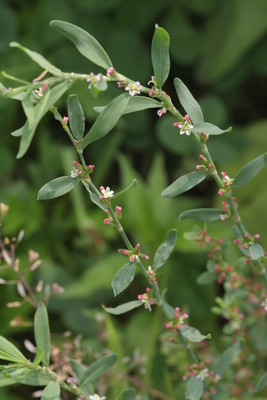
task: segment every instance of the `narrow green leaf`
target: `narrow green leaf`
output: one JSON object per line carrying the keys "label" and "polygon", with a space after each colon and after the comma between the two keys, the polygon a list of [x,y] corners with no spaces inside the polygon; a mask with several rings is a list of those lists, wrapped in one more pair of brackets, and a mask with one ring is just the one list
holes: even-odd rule
{"label": "narrow green leaf", "polygon": [[82,184],[84,185],[90,196],[92,202],[95,204],[105,212],[106,212],[106,208],[101,202],[98,196],[90,190],[90,187],[88,183],[82,180]]}
{"label": "narrow green leaf", "polygon": [[186,337],[189,341],[198,343],[206,339],[210,339],[211,337],[211,335],[210,334],[206,335],[207,336],[201,334],[198,330],[190,326],[182,326],[180,330],[184,337]]}
{"label": "narrow green leaf", "polygon": [[129,388],[124,391],[123,392],[120,396],[118,400],[133,400],[135,398],[136,394],[136,393],[133,388]]}
{"label": "narrow green leaf", "polygon": [[198,284],[203,285],[209,284],[215,281],[216,281],[216,275],[214,273],[206,271],[207,272],[204,272],[200,275],[198,277],[196,281]]}
{"label": "narrow green leaf", "polygon": [[0,371],[0,387],[2,387],[12,385],[17,382],[16,380],[11,378],[10,376],[6,375],[5,370],[4,371]]}
{"label": "narrow green leaf", "polygon": [[135,263],[133,262],[129,262],[120,269],[115,276],[112,282],[112,286],[114,294],[114,296],[118,295],[120,293],[124,290],[130,285],[134,278],[135,274]]}
{"label": "narrow green leaf", "polygon": [[188,382],[186,388],[186,400],[200,400],[202,397],[204,389],[204,384],[202,380],[198,379],[195,377],[191,377]]}
{"label": "narrow green leaf", "polygon": [[261,170],[265,165],[267,161],[267,153],[262,154],[262,155],[251,161],[240,170],[235,177],[234,180],[232,187],[235,188],[240,187],[244,185],[253,179]]}
{"label": "narrow green leaf", "polygon": [[227,350],[225,350],[217,362],[214,369],[215,374],[219,374],[221,377],[225,371],[239,354],[240,354],[243,348],[243,345],[241,341],[237,341],[234,345],[230,346]]}
{"label": "narrow green leaf", "polygon": [[31,386],[45,386],[51,381],[50,377],[46,375],[42,375],[37,373],[33,370],[25,367],[26,368],[20,368],[10,373],[8,371],[7,375],[8,375],[17,382],[23,384],[25,384]]}
{"label": "narrow green leaf", "polygon": [[201,209],[196,209],[188,210],[180,214],[179,219],[180,220],[186,219],[188,218],[193,219],[204,222],[209,222],[214,221],[220,219],[221,214],[224,214],[222,210],[221,209],[207,208],[199,208]]}
{"label": "narrow green leaf", "polygon": [[204,119],[202,111],[198,103],[194,98],[186,86],[179,78],[175,78],[174,80],[174,84],[177,94],[177,95],[182,106],[188,115],[193,124],[204,122]]}
{"label": "narrow green leaf", "polygon": [[36,343],[38,347],[42,349],[43,353],[42,361],[45,366],[47,367],[49,366],[50,356],[50,334],[49,323],[48,319],[47,310],[44,304],[45,303],[39,302],[39,304],[36,312],[34,318],[34,334]]}
{"label": "narrow green leaf", "polygon": [[16,42],[11,42],[10,45],[12,47],[16,47],[23,51],[24,52],[35,62],[45,70],[46,70],[55,76],[59,76],[60,77],[64,75],[62,71],[53,65],[41,55],[35,52],[30,50]]}
{"label": "narrow green leaf", "polygon": [[59,400],[60,392],[60,387],[58,383],[56,382],[50,382],[45,388],[42,395],[41,400]]}
{"label": "narrow green leaf", "polygon": [[3,97],[10,98],[22,101],[25,96],[26,92],[29,87],[29,85],[19,86],[21,87],[11,88],[9,89],[4,87],[0,81],[1,89],[1,94]]}
{"label": "narrow green leaf", "polygon": [[259,244],[255,243],[253,243],[249,248],[249,252],[250,254],[252,259],[255,260],[259,259],[260,257],[264,257],[264,250]]}
{"label": "narrow green leaf", "polygon": [[177,238],[177,231],[173,229],[168,232],[166,240],[161,244],[157,250],[153,260],[153,270],[156,270],[165,264],[165,263],[169,257],[175,245]]}
{"label": "narrow green leaf", "polygon": [[189,190],[197,185],[205,179],[208,174],[207,172],[202,172],[196,171],[187,174],[179,178],[163,191],[161,195],[163,197],[173,197],[185,192]]}
{"label": "narrow green leaf", "polygon": [[[141,111],[146,109],[155,108],[162,108],[162,104],[156,100],[149,97],[139,96],[134,96],[129,98],[129,102],[124,110],[123,115],[130,113]],[[105,106],[101,107],[94,107],[94,110],[99,113],[101,113],[105,108]]]}
{"label": "narrow green leaf", "polygon": [[35,120],[35,115],[33,103],[31,101],[29,97],[26,97],[22,102],[22,106],[25,114],[28,120],[29,127],[30,127],[34,126]]}
{"label": "narrow green leaf", "polygon": [[137,186],[137,184],[138,184],[136,179],[134,179],[130,185],[126,188],[123,190],[119,192],[114,194],[112,197],[112,199],[114,199],[120,196],[126,192],[130,189]]}
{"label": "narrow green leaf", "polygon": [[95,64],[100,66],[105,69],[112,67],[112,63],[107,54],[103,48],[96,39],[87,32],[77,26],[67,22],[55,20],[50,23],[50,25],[74,43],[80,53]]}
{"label": "narrow green leaf", "polygon": [[85,387],[86,385],[91,383],[95,381],[98,377],[111,368],[116,362],[118,358],[119,357],[115,354],[109,354],[90,365],[84,373],[80,380],[80,384],[81,388]]}
{"label": "narrow green leaf", "polygon": [[135,300],[137,301],[133,301],[126,303],[125,303],[114,308],[102,307],[109,313],[115,315],[119,315],[125,313],[143,305],[143,302],[140,300]]}
{"label": "narrow green leaf", "polygon": [[38,366],[41,362],[43,357],[43,350],[41,348],[37,347],[33,350],[35,350],[36,355],[33,362],[34,366]]}
{"label": "narrow green leaf", "polygon": [[[75,360],[70,360],[70,363],[74,371],[77,376],[78,380],[78,384],[80,385],[80,380],[84,373],[86,369],[83,365]],[[89,396],[94,394],[94,390],[92,384],[87,384],[86,387],[83,388],[83,392],[89,399]]]}
{"label": "narrow green leaf", "polygon": [[69,123],[71,131],[75,139],[80,140],[81,140],[84,134],[85,125],[83,109],[82,108],[77,95],[75,93],[74,95],[70,95],[68,98],[67,104],[68,110]]}
{"label": "narrow green leaf", "polygon": [[257,393],[266,388],[267,386],[267,372],[263,375],[262,375],[260,379],[257,383],[255,387],[254,391]]}
{"label": "narrow green leaf", "polygon": [[19,137],[23,136],[26,131],[29,130],[29,124],[27,119],[25,123],[21,128],[20,128],[12,132],[11,135],[15,137]]}
{"label": "narrow green leaf", "polygon": [[5,337],[0,336],[0,358],[3,359],[7,359],[3,357],[5,354],[10,357],[10,361],[18,362],[19,363],[23,363],[27,362],[27,360],[21,352],[10,342],[4,338]]}
{"label": "narrow green leaf", "polygon": [[159,88],[163,88],[162,87],[168,77],[170,69],[169,46],[170,39],[168,33],[162,28],[161,28],[156,24],[152,42],[152,48],[151,52],[153,69],[156,82]]}
{"label": "narrow green leaf", "polygon": [[200,123],[199,121],[198,123],[194,124],[193,132],[199,132],[197,133],[205,132],[206,134],[213,135],[219,135],[227,132],[227,133],[232,131],[232,127],[227,128],[226,130],[222,130],[216,126],[210,123],[204,122]]}
{"label": "narrow green leaf", "polygon": [[64,176],[55,179],[51,181],[46,184],[40,189],[38,193],[37,200],[43,200],[52,199],[63,195],[67,193],[73,189],[81,180],[78,178],[73,178],[68,176]]}

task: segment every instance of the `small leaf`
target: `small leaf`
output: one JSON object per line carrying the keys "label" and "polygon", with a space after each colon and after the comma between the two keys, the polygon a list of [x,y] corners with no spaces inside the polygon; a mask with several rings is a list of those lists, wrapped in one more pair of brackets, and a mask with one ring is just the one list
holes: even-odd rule
{"label": "small leaf", "polygon": [[204,384],[202,380],[198,379],[195,377],[191,377],[188,382],[186,388],[186,400],[200,400],[202,397],[204,389]]}
{"label": "small leaf", "polygon": [[46,70],[52,74],[52,75],[61,77],[64,75],[62,71],[54,66],[41,55],[35,52],[30,50],[16,42],[11,42],[10,45],[12,47],[16,47],[23,51],[24,52],[35,62],[45,70]]}
{"label": "small leaf", "polygon": [[162,28],[157,25],[155,27],[155,31],[152,42],[152,48],[151,52],[153,69],[156,82],[160,90],[168,77],[170,69],[169,46],[170,39],[168,33]]}
{"label": "small leaf", "polygon": [[[0,336],[0,359],[9,360],[14,362],[23,363],[27,362],[27,360],[21,352],[10,342],[4,338],[5,337]],[[5,356],[5,355],[9,358],[4,358]]]}
{"label": "small leaf", "polygon": [[73,178],[68,176],[65,176],[54,179],[46,184],[40,189],[38,193],[37,200],[43,200],[52,199],[63,195],[67,193],[73,189],[80,181],[80,179],[78,178]]}
{"label": "small leaf", "polygon": [[124,290],[130,285],[134,278],[135,274],[135,263],[133,262],[129,262],[120,269],[115,276],[112,282],[112,286],[114,294],[114,296],[118,295],[120,293]]}
{"label": "small leaf", "polygon": [[71,131],[75,139],[80,140],[81,140],[84,134],[85,124],[84,119],[84,115],[83,110],[79,101],[78,96],[74,94],[75,95],[70,95],[68,98],[67,104],[68,110],[69,123]]}
{"label": "small leaf", "polygon": [[137,181],[135,178],[130,185],[128,187],[121,191],[117,193],[112,196],[112,199],[114,199],[120,196],[126,192],[130,189],[137,186]]}
{"label": "small leaf", "polygon": [[258,244],[257,243],[253,243],[249,248],[249,252],[251,256],[252,259],[255,260],[259,259],[260,257],[264,257],[264,251],[262,247]]}
{"label": "small leaf", "polygon": [[41,362],[43,357],[43,350],[41,348],[37,347],[33,350],[35,350],[36,355],[33,362],[34,366],[38,366]]}
{"label": "small leaf", "polygon": [[257,383],[255,387],[254,391],[257,393],[262,390],[266,388],[267,386],[267,372],[263,375],[262,375],[260,379]]}
{"label": "small leaf", "polygon": [[112,367],[116,362],[118,358],[119,357],[115,354],[110,354],[96,361],[87,368],[80,380],[80,384],[81,388],[93,382],[101,375]]}
{"label": "small leaf", "polygon": [[198,343],[206,339],[210,339],[211,337],[211,335],[210,334],[206,335],[207,336],[201,334],[198,330],[190,326],[182,326],[180,330],[184,337],[188,339],[189,341]]}
{"label": "small leaf", "polygon": [[261,170],[265,165],[267,161],[267,153],[265,153],[251,161],[238,172],[234,179],[234,181],[232,187],[235,188],[240,187],[244,185],[253,179]]}
{"label": "small leaf", "polygon": [[[80,380],[84,373],[86,369],[83,365],[75,360],[70,360],[70,363],[78,379],[78,383],[80,386]],[[94,390],[92,384],[87,384],[87,386],[83,388],[83,392],[89,399],[89,396],[94,394]]]}
{"label": "small leaf", "polygon": [[219,135],[225,133],[231,132],[232,131],[232,127],[227,128],[226,130],[222,130],[216,126],[210,123],[204,122],[200,123],[198,123],[194,124],[193,132],[199,132],[197,133],[205,132],[206,134],[213,135]]}
{"label": "small leaf", "polygon": [[222,210],[221,209],[205,208],[202,208],[198,209],[194,209],[186,211],[180,214],[179,219],[180,220],[186,219],[188,218],[193,219],[204,222],[209,222],[214,221],[220,219],[221,214],[224,214]]}
{"label": "small leaf", "polygon": [[83,140],[82,145],[82,149],[84,149],[91,143],[102,138],[103,137],[112,130],[122,115],[127,104],[130,96],[127,94],[122,94],[114,99],[107,105],[103,111],[98,117],[90,130],[86,135]]}
{"label": "small leaf", "polygon": [[143,302],[140,300],[135,300],[137,301],[133,301],[126,303],[125,303],[114,308],[102,307],[109,313],[115,315],[119,315],[125,313],[143,305]]}
{"label": "small leaf", "polygon": [[169,257],[175,245],[177,238],[177,231],[173,229],[168,232],[166,240],[159,246],[154,257],[153,264],[153,270],[156,270],[165,264],[165,263]]}
{"label": "small leaf", "polygon": [[186,174],[179,178],[174,182],[167,188],[161,193],[162,197],[173,197],[185,192],[189,190],[197,185],[205,179],[208,174],[207,172],[200,172],[197,171]]}
{"label": "small leaf", "polygon": [[132,400],[135,398],[136,394],[136,393],[133,388],[129,388],[125,390],[120,396],[118,400]]}
{"label": "small leaf", "polygon": [[[162,104],[154,99],[153,99],[149,97],[145,97],[140,95],[141,96],[133,96],[129,98],[129,101],[123,113],[123,115],[151,108],[162,108]],[[94,107],[95,112],[101,113],[105,108],[105,106],[101,107]]]}
{"label": "small leaf", "polygon": [[58,383],[56,382],[50,382],[45,388],[42,395],[41,400],[59,400],[60,392],[60,387]]}
{"label": "small leaf", "polygon": [[190,120],[195,124],[200,122],[204,122],[204,119],[202,111],[198,103],[194,98],[188,89],[184,84],[179,78],[175,78],[174,80],[174,84],[177,94],[177,95],[182,106],[186,112],[189,116]]}
{"label": "small leaf", "polygon": [[215,274],[211,272],[205,271],[207,272],[204,272],[200,275],[198,277],[196,281],[198,284],[203,285],[209,284],[215,281],[216,281],[217,278]]}
{"label": "small leaf", "polygon": [[36,343],[38,347],[42,349],[43,353],[42,361],[45,366],[47,367],[49,366],[50,356],[50,334],[49,323],[48,319],[47,310],[44,304],[45,303],[39,302],[39,304],[36,312],[34,318],[34,334]]}
{"label": "small leaf", "polygon": [[95,64],[100,66],[105,69],[112,67],[112,63],[109,57],[105,51],[96,39],[87,32],[77,26],[67,22],[55,20],[50,23],[50,25],[74,43],[80,53]]}
{"label": "small leaf", "polygon": [[227,350],[225,350],[217,362],[214,369],[215,374],[222,376],[225,371],[239,354],[240,354],[243,348],[243,345],[241,341],[237,341],[234,345],[230,346]]}

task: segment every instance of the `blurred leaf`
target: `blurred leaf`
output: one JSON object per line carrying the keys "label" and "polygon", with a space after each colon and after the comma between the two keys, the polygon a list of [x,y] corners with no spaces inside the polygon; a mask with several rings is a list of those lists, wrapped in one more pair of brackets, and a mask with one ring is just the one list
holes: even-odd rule
{"label": "blurred leaf", "polygon": [[[70,363],[74,371],[77,376],[78,380],[78,384],[80,385],[80,380],[84,373],[86,369],[83,365],[75,360],[70,360]],[[89,397],[89,395],[93,395],[94,394],[94,390],[92,385],[91,384],[87,384],[83,389],[84,394]]]}
{"label": "blurred leaf", "polygon": [[151,52],[153,69],[154,71],[154,75],[156,80],[157,86],[161,89],[163,85],[168,77],[170,69],[169,46],[169,41],[170,41],[168,33],[162,28],[161,28],[156,24],[153,38],[152,43],[152,48]]}
{"label": "blurred leaf", "polygon": [[[145,97],[140,95],[141,96],[136,96],[130,97],[125,109],[124,110],[123,115],[152,108],[161,108],[162,104],[155,100],[149,97]],[[100,113],[105,109],[105,105],[104,107],[93,107],[96,112]]]}
{"label": "blurred leaf", "polygon": [[45,388],[42,395],[41,400],[59,400],[60,392],[60,387],[58,383],[56,382],[50,382]]}
{"label": "blurred leaf", "polygon": [[0,371],[0,387],[2,387],[12,385],[17,382],[16,380],[12,378],[7,375],[6,376],[5,370],[3,371],[4,370]]}
{"label": "blurred leaf", "polygon": [[155,271],[163,265],[164,265],[167,260],[169,257],[175,245],[177,238],[177,231],[173,229],[168,232],[166,240],[161,244],[157,250],[153,260],[153,270],[156,270]]}
{"label": "blurred leaf", "polygon": [[33,386],[45,386],[50,383],[51,379],[49,376],[38,374],[33,370],[25,367],[26,368],[20,368],[13,371],[12,372],[6,371],[9,376],[17,382],[23,384]]}
{"label": "blurred leaf", "polygon": [[119,315],[125,313],[143,305],[143,302],[140,300],[135,300],[137,301],[132,301],[118,306],[114,308],[102,307],[109,313],[115,315]]}
{"label": "blurred leaf", "polygon": [[205,179],[208,174],[207,172],[202,172],[197,171],[186,174],[179,178],[174,182],[167,188],[161,193],[162,197],[173,197],[185,192],[189,190],[197,185]]}
{"label": "blurred leaf", "polygon": [[215,281],[216,281],[217,278],[215,274],[211,272],[205,271],[207,272],[204,272],[198,277],[196,282],[201,285],[204,285],[209,284]]}
{"label": "blurred leaf", "polygon": [[90,190],[90,185],[86,182],[82,180],[82,183],[88,192],[90,196],[91,201],[95,204],[101,209],[105,212],[106,212],[106,208],[101,202],[98,196]]}
{"label": "blurred leaf", "polygon": [[74,95],[70,95],[68,98],[67,107],[68,105],[68,111],[69,123],[71,131],[75,139],[80,140],[81,140],[84,134],[85,124],[84,119],[84,115],[83,110],[79,101],[78,97],[75,93]]}
{"label": "blurred leaf", "polygon": [[5,337],[0,336],[0,359],[6,360],[19,363],[23,363],[27,362],[27,360],[21,352],[10,342],[4,338]]}
{"label": "blurred leaf", "polygon": [[91,383],[95,381],[98,377],[108,370],[116,363],[118,356],[115,354],[110,354],[96,361],[87,368],[80,380],[80,384],[81,388],[86,387],[86,385]]}
{"label": "blurred leaf", "polygon": [[221,209],[207,208],[201,208],[199,209],[188,210],[179,215],[179,220],[183,220],[184,219],[189,218],[204,222],[209,222],[214,221],[220,219],[221,214],[224,214],[222,210]]}
{"label": "blurred leaf", "polygon": [[186,112],[189,116],[190,120],[195,124],[199,123],[204,122],[204,118],[200,107],[198,103],[194,98],[188,89],[185,85],[179,78],[175,78],[174,80],[174,84],[176,91],[177,95],[182,106]]}
{"label": "blurred leaf", "polygon": [[81,180],[78,178],[73,178],[69,176],[65,176],[54,179],[46,184],[39,190],[37,200],[46,200],[55,198],[63,195],[67,193],[73,189]]}
{"label": "blurred leaf", "polygon": [[205,132],[206,134],[213,135],[218,135],[228,132],[226,133],[231,132],[232,128],[230,127],[225,130],[222,130],[216,126],[210,123],[204,122],[200,123],[198,123],[194,124],[194,125],[193,131],[198,133]]}
{"label": "blurred leaf", "polygon": [[33,362],[34,366],[38,366],[41,362],[43,357],[43,350],[41,348],[37,347],[33,350],[35,350],[36,355]]}
{"label": "blurred leaf", "polygon": [[79,27],[64,21],[54,20],[49,24],[74,43],[80,53],[85,56],[89,60],[105,69],[112,67],[112,63],[109,57],[105,51],[96,39],[88,33]]}
{"label": "blurred leaf", "polygon": [[266,388],[267,386],[267,372],[263,375],[262,375],[260,379],[257,383],[255,387],[254,391],[257,393],[262,390]]}
{"label": "blurred leaf", "polygon": [[206,339],[210,339],[211,337],[211,335],[210,334],[206,335],[207,336],[201,334],[198,330],[190,326],[182,326],[180,330],[184,337],[188,339],[189,341],[193,342],[198,343]]}
{"label": "blurred leaf", "polygon": [[264,253],[264,249],[258,244],[257,243],[253,243],[249,248],[249,252],[251,256],[252,259],[255,260],[259,259],[261,257],[265,257]]}
{"label": "blurred leaf", "polygon": [[120,196],[130,189],[136,187],[138,184],[136,179],[133,180],[133,181],[128,187],[121,191],[117,193],[112,196],[112,199],[114,199]]}
{"label": "blurred leaf", "polygon": [[131,388],[127,389],[126,389],[121,395],[118,400],[133,400],[135,398],[136,392]]}
{"label": "blurred leaf", "polygon": [[232,187],[234,188],[239,187],[244,185],[253,179],[261,170],[265,165],[267,161],[267,153],[265,153],[251,161],[240,170],[235,177],[234,180]]}
{"label": "blurred leaf", "polygon": [[39,304],[36,312],[34,318],[34,334],[36,343],[39,348],[42,349],[43,353],[42,361],[45,366],[48,367],[50,362],[50,331],[48,317],[47,310],[44,304],[45,303],[39,302]]}
{"label": "blurred leaf", "polygon": [[198,379],[195,377],[191,377],[188,382],[186,386],[186,400],[200,400],[202,397],[204,389],[204,384],[202,380]]}
{"label": "blurred leaf", "polygon": [[238,357],[241,352],[243,348],[243,344],[241,341],[237,341],[236,343],[231,346],[226,350],[223,353],[217,362],[214,368],[215,375],[216,374],[222,376],[226,370],[234,360],[237,356]]}
{"label": "blurred leaf", "polygon": [[135,263],[133,262],[129,262],[120,269],[115,276],[112,282],[112,286],[113,290],[115,296],[122,292],[123,291],[130,285],[134,278],[135,274]]}

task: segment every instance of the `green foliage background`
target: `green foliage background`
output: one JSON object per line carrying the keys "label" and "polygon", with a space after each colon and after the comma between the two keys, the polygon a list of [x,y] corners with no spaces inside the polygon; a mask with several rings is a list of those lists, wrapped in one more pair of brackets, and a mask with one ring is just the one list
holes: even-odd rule
{"label": "green foliage background", "polygon": [[[78,53],[72,44],[48,26],[52,19],[65,20],[81,27],[97,38],[109,55],[116,69],[125,75],[146,85],[152,74],[150,49],[155,23],[165,28],[170,35],[171,76],[164,88],[178,106],[172,80],[176,77],[181,78],[201,105],[206,120],[223,128],[233,125],[233,133],[209,139],[209,145],[214,160],[232,177],[249,161],[267,150],[266,92],[267,72],[267,4],[265,0],[176,0],[129,0],[74,0],[2,0],[0,6],[0,70],[30,81],[42,72],[25,54],[16,49],[9,49],[9,42],[14,41],[42,54],[62,71],[85,73],[98,73],[96,67]],[[80,186],[64,197],[48,202],[36,202],[37,192],[46,182],[59,176],[70,174],[74,154],[63,132],[51,116],[46,116],[40,125],[29,151],[24,158],[17,160],[18,140],[9,134],[24,124],[24,114],[18,102],[0,98],[1,137],[0,154],[0,200],[10,206],[10,212],[4,221],[3,234],[13,236],[21,229],[25,229],[25,237],[18,251],[22,270],[27,264],[27,252],[30,248],[40,253],[43,263],[32,284],[43,278],[47,283],[55,281],[67,289],[63,296],[52,299],[49,305],[52,331],[59,333],[69,330],[75,335],[83,333],[86,344],[100,347],[96,337],[98,330],[93,311],[100,310],[99,304],[115,306],[125,301],[133,300],[146,289],[139,275],[128,290],[114,299],[110,282],[125,260],[115,252],[122,244],[115,231],[103,225],[104,214],[90,203]],[[173,117],[167,115],[159,118],[154,110],[124,116],[110,135],[88,147],[85,156],[87,162],[96,166],[93,176],[95,185],[108,185],[115,191],[127,186],[136,177],[139,186],[120,199],[123,210],[123,223],[134,244],[140,241],[142,250],[152,259],[157,248],[164,240],[170,228],[178,228],[178,241],[174,252],[159,278],[160,285],[168,287],[168,300],[174,305],[189,310],[190,324],[216,338],[220,331],[220,323],[211,317],[210,309],[214,304],[213,299],[218,290],[216,286],[197,286],[195,280],[204,269],[206,258],[195,244],[184,240],[182,234],[193,226],[193,221],[178,221],[178,214],[190,208],[220,206],[216,188],[211,181],[202,184],[181,198],[163,199],[159,195],[170,183],[183,174],[195,170],[199,153],[197,147],[188,137],[180,137],[172,126]],[[158,350],[158,335],[162,332],[163,321],[157,313],[138,310],[121,319],[109,317],[106,322],[110,340],[106,344],[123,356],[130,356],[136,347],[143,355],[152,357],[143,380],[172,396],[177,387],[170,388],[167,365],[163,371],[156,366],[162,356]],[[266,175],[264,170],[246,187],[235,190],[244,223],[252,233],[260,233],[263,244],[267,242],[265,203],[267,198]],[[5,308],[6,303],[17,299],[16,288],[3,286],[0,293],[1,334],[16,341],[33,336],[28,328],[10,328],[9,322],[19,310]],[[77,83],[71,92],[77,93],[84,110],[88,129],[97,115],[92,106],[106,105],[121,90],[112,85],[95,100],[84,83]],[[228,241],[232,240],[230,225],[226,222],[210,223],[209,233]],[[1,399],[20,400],[28,398],[30,392],[28,388],[7,390],[0,388]],[[32,320],[33,311],[25,305],[19,312],[23,319]],[[66,97],[57,104],[62,115],[66,114]],[[231,248],[228,253],[229,260],[233,261],[236,254]]]}

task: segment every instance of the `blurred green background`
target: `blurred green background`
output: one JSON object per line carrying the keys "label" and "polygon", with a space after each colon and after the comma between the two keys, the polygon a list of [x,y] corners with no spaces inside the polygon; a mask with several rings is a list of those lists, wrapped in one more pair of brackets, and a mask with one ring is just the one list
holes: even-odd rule
{"label": "blurred green background", "polygon": [[[41,73],[41,69],[19,50],[9,48],[9,42],[14,41],[42,54],[55,65],[67,72],[94,73],[102,72],[77,52],[73,44],[49,26],[50,20],[59,19],[73,23],[86,30],[100,42],[111,58],[116,70],[146,86],[152,75],[150,55],[151,42],[156,22],[170,34],[171,73],[164,88],[179,109],[173,83],[175,77],[181,78],[202,106],[205,120],[224,128],[233,126],[232,133],[209,139],[210,151],[218,167],[232,177],[249,161],[264,152],[267,147],[266,91],[267,79],[267,2],[263,0],[176,0],[136,0],[132,1],[114,0],[2,0],[0,6],[0,70],[30,81]],[[114,300],[110,284],[115,272],[126,263],[115,249],[124,247],[116,231],[103,225],[104,214],[89,201],[81,187],[59,199],[47,202],[36,202],[37,192],[48,181],[62,175],[69,175],[75,155],[63,131],[51,115],[47,115],[39,126],[28,153],[22,159],[16,160],[19,141],[9,134],[23,125],[25,120],[20,103],[13,100],[0,98],[1,137],[0,154],[0,201],[9,205],[10,211],[3,224],[3,236],[17,236],[20,229],[25,229],[25,237],[18,250],[22,270],[27,266],[28,248],[38,251],[43,261],[42,267],[31,277],[33,286],[41,278],[47,283],[56,282],[66,288],[65,294],[51,299],[49,306],[52,331],[56,333],[71,331],[74,338],[81,333],[84,338],[83,346],[101,352],[106,345],[123,357],[132,356],[135,349],[150,360],[146,366],[147,372],[140,376],[141,381],[177,399],[181,390],[167,366],[157,367],[162,358],[158,338],[163,329],[163,318],[157,313],[150,313],[142,309],[119,318],[111,318],[102,313],[100,305],[114,306],[133,299],[145,290],[145,283],[139,273],[130,288]],[[205,268],[206,258],[196,245],[183,239],[183,232],[191,230],[194,221],[178,221],[179,214],[189,208],[221,206],[214,183],[208,180],[178,199],[162,199],[159,193],[182,174],[193,171],[198,161],[199,151],[194,142],[187,137],[177,135],[177,128],[172,128],[173,117],[166,115],[159,119],[154,110],[124,116],[110,135],[86,148],[85,158],[88,164],[96,164],[93,179],[96,186],[109,186],[116,191],[129,185],[134,177],[140,185],[121,198],[119,205],[123,207],[123,224],[134,245],[140,241],[142,250],[152,259],[157,248],[164,240],[169,229],[177,228],[179,238],[174,252],[159,278],[161,288],[168,287],[167,299],[172,305],[187,309],[190,315],[190,324],[214,337],[219,334],[219,322],[209,313],[219,289],[215,286],[199,287],[194,281]],[[265,207],[267,198],[266,171],[262,171],[250,184],[235,191],[245,226],[253,234],[260,233],[263,245],[267,240]],[[26,306],[19,309],[7,309],[5,303],[19,299],[14,286],[1,286],[0,299],[1,335],[18,342],[26,338],[32,339],[32,331],[28,328],[11,328],[8,322],[18,314],[26,321],[32,320],[33,310]],[[92,106],[104,105],[121,92],[116,85],[112,85],[95,100],[84,83],[77,83],[57,105],[62,115],[66,115],[66,99],[68,94],[77,93],[85,113],[87,130],[97,116]],[[231,224],[227,222],[210,223],[209,233],[228,241],[232,241]],[[24,388],[0,389],[1,399],[19,400],[28,399],[32,390]],[[99,338],[99,318],[100,312],[106,334],[103,344]],[[230,248],[228,254],[230,262],[234,260],[236,253]],[[13,84],[3,80],[6,87]],[[110,398],[115,398],[115,389]],[[6,272],[4,278],[11,277]]]}

